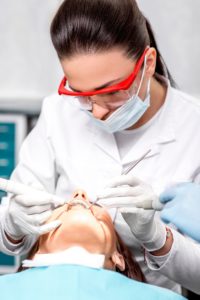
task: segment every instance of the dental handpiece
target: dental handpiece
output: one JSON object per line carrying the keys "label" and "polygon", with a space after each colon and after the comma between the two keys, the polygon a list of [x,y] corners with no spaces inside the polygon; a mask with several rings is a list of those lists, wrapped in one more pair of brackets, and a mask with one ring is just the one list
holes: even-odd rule
{"label": "dental handpiece", "polygon": [[8,180],[3,178],[0,178],[0,190],[17,195],[32,195],[36,197],[42,197],[40,196],[48,197],[53,200],[51,201],[52,205],[55,207],[63,205],[66,203],[65,199],[62,198],[42,190],[38,190],[32,187],[30,187],[24,184],[16,182],[12,180]]}
{"label": "dental handpiece", "polygon": [[[158,197],[157,197],[152,200],[146,200],[142,202],[135,203],[135,206],[138,208],[142,208],[146,210],[152,210],[152,209],[157,211],[161,211],[163,209],[164,205],[160,202]],[[151,152],[151,149],[150,149],[145,153],[133,164],[124,171],[123,170],[122,175],[126,175],[127,174],[140,162]]]}
{"label": "dental handpiece", "polygon": [[161,211],[163,209],[164,205],[165,204],[163,204],[159,201],[159,197],[156,197],[152,200],[145,200],[141,202],[135,203],[134,202],[135,206],[135,207],[140,208],[142,208],[146,210],[152,210]]}

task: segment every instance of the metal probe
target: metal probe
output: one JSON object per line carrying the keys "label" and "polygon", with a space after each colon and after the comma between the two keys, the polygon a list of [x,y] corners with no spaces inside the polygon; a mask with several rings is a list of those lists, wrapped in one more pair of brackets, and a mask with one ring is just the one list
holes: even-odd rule
{"label": "metal probe", "polygon": [[[122,171],[121,175],[126,175],[140,162],[148,155],[149,152],[150,154],[151,150],[150,148],[149,150],[142,155],[137,161],[131,164],[123,171]],[[96,204],[99,200],[98,198],[91,204],[90,208],[91,207]]]}
{"label": "metal probe", "polygon": [[133,163],[129,166],[123,171],[122,170],[122,175],[126,175],[127,174],[140,162],[148,155],[149,152],[150,154],[151,150],[150,148],[149,150],[142,155],[137,161]]}

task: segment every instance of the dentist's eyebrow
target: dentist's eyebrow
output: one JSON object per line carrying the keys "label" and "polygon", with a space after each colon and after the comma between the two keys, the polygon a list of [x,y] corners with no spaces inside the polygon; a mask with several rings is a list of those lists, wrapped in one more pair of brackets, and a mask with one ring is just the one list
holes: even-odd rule
{"label": "dentist's eyebrow", "polygon": [[[123,78],[121,77],[116,79],[115,79],[108,82],[104,84],[93,89],[94,90],[99,90],[107,87],[117,82],[118,81],[119,81]],[[76,89],[69,85],[69,87],[72,91],[77,92],[81,92],[81,91]]]}

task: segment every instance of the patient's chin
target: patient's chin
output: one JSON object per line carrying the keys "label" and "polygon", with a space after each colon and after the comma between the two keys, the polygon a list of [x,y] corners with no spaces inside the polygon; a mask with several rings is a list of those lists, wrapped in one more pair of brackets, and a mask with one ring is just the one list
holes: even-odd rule
{"label": "patient's chin", "polygon": [[53,253],[63,251],[71,247],[76,246],[80,246],[84,248],[91,253],[95,253],[104,254],[105,249],[106,245],[106,241],[104,233],[101,228],[94,228],[87,223],[83,222],[75,223],[71,222],[71,224],[63,224],[57,229],[50,233],[44,235],[40,237],[39,244],[39,248],[37,253],[43,254],[44,253]]}
{"label": "patient's chin", "polygon": [[48,222],[55,220],[59,220],[62,222],[61,226],[50,232],[46,234],[41,236],[39,240],[39,247],[37,253],[43,254],[46,253],[53,253],[63,251],[71,247],[76,246],[80,246],[84,248],[88,251],[92,253],[105,254],[110,252],[110,248],[113,248],[112,244],[113,244],[112,234],[110,232],[109,226],[97,218],[94,213],[87,209],[81,208],[81,206],[77,206],[70,210],[68,210],[66,206],[61,209],[56,210],[53,215]]}

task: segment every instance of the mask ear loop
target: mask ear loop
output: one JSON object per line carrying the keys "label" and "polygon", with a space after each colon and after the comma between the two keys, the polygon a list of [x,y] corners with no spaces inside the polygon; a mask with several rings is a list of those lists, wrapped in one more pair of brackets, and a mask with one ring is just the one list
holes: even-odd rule
{"label": "mask ear loop", "polygon": [[[140,90],[144,77],[146,66],[146,61],[147,59],[145,54],[144,61],[144,65],[142,73],[142,76],[137,90],[135,96],[138,96]],[[128,95],[128,96],[130,99],[131,100],[132,100],[132,96],[129,91],[126,91]]]}
{"label": "mask ear loop", "polygon": [[141,86],[143,82],[144,77],[146,69],[146,59],[147,61],[146,54],[144,60],[144,65],[142,73],[142,75],[138,89],[136,93],[136,95],[137,97],[140,91],[141,87]]}
{"label": "mask ear loop", "polygon": [[126,103],[121,106],[110,115],[106,121],[111,122],[113,118],[116,118],[121,111],[122,109],[123,111],[124,106],[128,104],[128,103],[132,101],[137,97],[138,97],[139,92],[142,84],[143,82],[144,77],[146,68],[146,56],[145,54],[144,63],[144,67],[142,73],[142,75],[139,86],[135,95],[136,96],[131,97]]}
{"label": "mask ear loop", "polygon": [[150,95],[150,82],[151,84],[150,80],[149,78],[147,86],[147,90],[146,97],[149,93]]}

